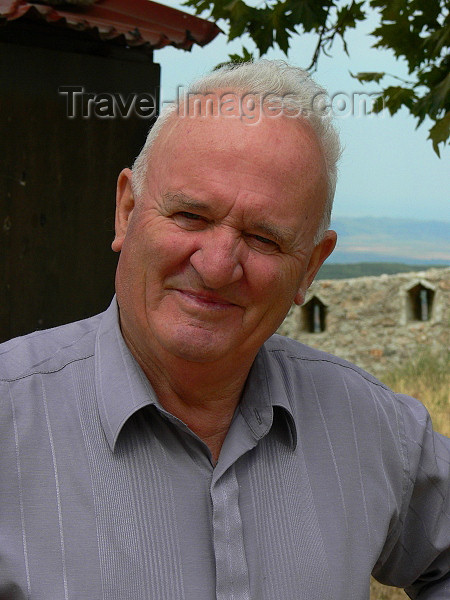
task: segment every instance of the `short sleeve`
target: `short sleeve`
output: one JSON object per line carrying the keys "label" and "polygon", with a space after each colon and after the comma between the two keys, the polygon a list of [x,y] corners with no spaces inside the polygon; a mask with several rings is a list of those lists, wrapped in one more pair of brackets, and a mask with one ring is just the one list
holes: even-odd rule
{"label": "short sleeve", "polygon": [[393,535],[389,538],[373,572],[374,577],[382,583],[404,588],[407,594],[414,600],[450,600],[450,439],[433,431],[430,416],[422,404],[416,400],[403,395],[397,395],[403,422],[402,427],[404,439],[402,441],[405,463],[408,474],[408,480],[398,521],[392,529]]}

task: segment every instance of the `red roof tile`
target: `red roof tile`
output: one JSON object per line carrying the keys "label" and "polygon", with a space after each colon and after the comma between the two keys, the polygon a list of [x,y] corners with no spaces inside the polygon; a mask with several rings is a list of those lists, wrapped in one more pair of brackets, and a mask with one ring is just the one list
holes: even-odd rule
{"label": "red roof tile", "polygon": [[9,21],[25,17],[42,19],[51,24],[56,24],[83,31],[96,30],[103,41],[122,37],[124,43],[131,46],[148,45],[152,48],[157,49],[169,45],[188,50],[196,43],[202,46],[214,39],[221,30],[216,24],[167,6],[148,0],[98,0],[95,4],[88,7],[77,7],[73,5],[51,6],[36,2],[32,3],[21,0],[0,0],[0,23],[4,19]]}

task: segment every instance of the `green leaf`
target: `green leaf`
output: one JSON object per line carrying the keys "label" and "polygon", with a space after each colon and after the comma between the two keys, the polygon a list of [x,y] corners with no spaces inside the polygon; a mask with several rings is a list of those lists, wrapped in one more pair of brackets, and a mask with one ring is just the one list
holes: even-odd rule
{"label": "green leaf", "polygon": [[380,8],[383,21],[387,21],[396,22],[400,16],[405,14],[407,10],[407,5],[410,0],[370,0],[370,5],[374,8]]}
{"label": "green leaf", "polygon": [[428,139],[431,139],[434,151],[440,158],[439,144],[442,143],[445,145],[450,136],[450,112],[447,112],[443,118],[437,120],[435,124],[429,131],[429,135]]}
{"label": "green leaf", "polygon": [[301,24],[305,32],[316,30],[325,25],[328,13],[328,8],[335,3],[329,1],[307,0],[297,0],[289,2],[289,6],[296,23]]}
{"label": "green leaf", "polygon": [[290,42],[290,37],[289,33],[285,30],[277,30],[275,36],[275,40],[278,45],[283,52],[287,55],[288,53],[289,47],[290,45],[289,40]]}
{"label": "green leaf", "polygon": [[425,58],[423,49],[422,40],[410,30],[410,23],[407,18],[401,16],[396,23],[385,23],[375,29],[371,34],[379,38],[373,47],[387,49],[391,49],[397,58],[403,57],[407,60],[410,71],[416,66],[421,64]]}
{"label": "green leaf", "polygon": [[253,53],[249,52],[245,47],[242,47],[242,54],[233,53],[228,55],[230,60],[220,63],[215,66],[213,70],[216,70],[222,67],[234,64],[238,64],[246,62],[254,62],[254,57]]}
{"label": "green leaf", "polygon": [[427,54],[428,59],[438,59],[445,50],[447,48],[450,46],[450,24],[446,27],[440,27],[435,31],[432,32],[423,42],[424,50]]}
{"label": "green leaf", "polygon": [[380,113],[385,108],[385,104],[384,99],[382,94],[380,94],[374,101],[372,105],[372,111],[375,113]]}
{"label": "green leaf", "polygon": [[446,77],[438,83],[436,83],[430,88],[430,92],[426,96],[429,100],[429,105],[428,109],[431,115],[437,114],[445,108],[448,110],[450,109],[450,73],[447,73]]}
{"label": "green leaf", "polygon": [[425,28],[427,29],[439,27],[438,19],[441,8],[439,0],[411,0],[409,3],[409,8],[415,28],[419,31],[423,30]]}
{"label": "green leaf", "polygon": [[353,0],[350,6],[344,6],[337,10],[336,19],[336,29],[343,32],[347,28],[355,28],[358,21],[362,21],[367,16],[363,10],[364,2],[354,2]]}
{"label": "green leaf", "polygon": [[358,79],[361,82],[369,82],[374,81],[378,83],[384,78],[386,74],[383,72],[362,72],[355,74],[354,74],[350,72],[350,75],[354,78]]}
{"label": "green leaf", "polygon": [[195,8],[197,14],[200,14],[205,11],[209,9],[209,8],[212,3],[207,1],[191,0],[186,0],[188,1],[183,2],[183,6],[191,7]]}
{"label": "green leaf", "polygon": [[390,86],[382,91],[382,96],[385,107],[388,108],[391,115],[395,114],[402,106],[406,106],[410,111],[417,98],[414,89],[406,88],[399,86]]}
{"label": "green leaf", "polygon": [[241,36],[245,33],[249,26],[249,23],[257,17],[255,10],[247,6],[242,0],[238,0],[232,3],[227,9],[229,12],[230,27],[228,35],[229,41]]}

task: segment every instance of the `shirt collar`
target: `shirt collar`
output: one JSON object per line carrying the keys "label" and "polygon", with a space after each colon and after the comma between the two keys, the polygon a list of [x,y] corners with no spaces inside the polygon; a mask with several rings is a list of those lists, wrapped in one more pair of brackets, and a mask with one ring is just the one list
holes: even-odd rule
{"label": "shirt collar", "polygon": [[97,335],[95,357],[96,384],[97,398],[101,422],[111,450],[113,450],[120,432],[124,424],[137,410],[149,405],[158,404],[156,396],[148,380],[128,348],[124,340],[120,329],[117,303],[115,298],[103,315]]}
{"label": "shirt collar", "polygon": [[[160,408],[156,395],[150,383],[125,343],[120,329],[118,308],[115,296],[110,306],[103,314],[97,335],[95,357],[96,383],[97,398],[101,422],[110,447],[113,452],[122,427],[135,412],[146,406],[153,405]],[[250,371],[239,408],[248,425],[257,439],[262,438],[271,428],[275,419],[283,423],[289,445],[295,449],[297,442],[296,427],[291,407],[279,373],[270,357],[264,345],[258,353]]]}
{"label": "shirt collar", "polygon": [[297,443],[297,431],[292,409],[280,373],[264,344],[257,355],[248,376],[240,406],[240,410],[256,437],[261,438],[266,434],[275,422],[279,420],[291,448],[295,450]]}

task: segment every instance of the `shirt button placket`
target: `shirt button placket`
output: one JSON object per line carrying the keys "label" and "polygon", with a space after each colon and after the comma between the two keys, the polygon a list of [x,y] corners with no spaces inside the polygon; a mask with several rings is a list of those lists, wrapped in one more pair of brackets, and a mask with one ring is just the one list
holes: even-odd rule
{"label": "shirt button placket", "polygon": [[211,496],[213,511],[213,533],[216,570],[216,600],[250,600],[249,577],[244,545],[242,520],[239,508],[239,487],[234,466],[231,466],[226,472],[217,479],[213,478],[211,486]]}

